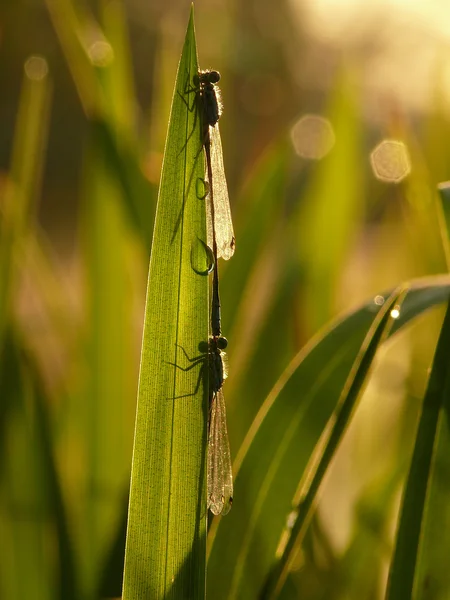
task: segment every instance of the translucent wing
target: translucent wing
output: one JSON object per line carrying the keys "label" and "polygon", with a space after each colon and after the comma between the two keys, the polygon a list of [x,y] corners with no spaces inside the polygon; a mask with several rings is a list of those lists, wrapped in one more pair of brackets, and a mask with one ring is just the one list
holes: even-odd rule
{"label": "translucent wing", "polygon": [[233,497],[233,488],[232,467],[226,421],[226,412],[224,396],[221,388],[214,393],[211,402],[208,447],[208,475],[207,479],[208,507],[214,515],[227,514],[231,508]]}
{"label": "translucent wing", "polygon": [[[214,206],[214,217],[215,233],[217,249],[217,258],[223,257],[226,261],[233,256],[235,247],[235,240],[230,207],[226,179],[224,170],[222,150],[220,134],[218,123],[209,127],[210,138],[211,168],[213,181],[208,183],[212,186]],[[213,247],[212,222],[209,201],[207,207],[208,246]]]}

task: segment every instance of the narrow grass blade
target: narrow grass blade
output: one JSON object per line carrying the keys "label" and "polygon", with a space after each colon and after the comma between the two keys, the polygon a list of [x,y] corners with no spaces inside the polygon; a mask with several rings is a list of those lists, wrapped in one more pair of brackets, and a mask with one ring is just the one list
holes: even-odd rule
{"label": "narrow grass blade", "polygon": [[198,70],[192,12],[187,32],[174,92],[162,173],[150,263],[141,361],[126,550],[123,596],[124,600],[147,598],[200,598],[204,596],[205,576],[206,492],[205,454],[207,413],[207,388],[204,384],[204,360],[195,360],[199,355],[199,343],[208,340],[208,276],[210,255],[205,250],[206,230],[204,169],[199,119],[191,108],[194,98],[186,91]]}
{"label": "narrow grass blade", "polygon": [[279,596],[288,576],[290,567],[302,541],[310,521],[319,490],[326,472],[349,424],[355,409],[357,401],[366,383],[374,359],[379,346],[386,338],[394,320],[391,314],[395,307],[401,307],[401,299],[405,291],[394,291],[384,304],[371,326],[356,357],[335,409],[325,430],[318,443],[305,470],[304,481],[297,491],[293,503],[293,515],[297,515],[289,522],[289,527],[282,536],[285,540],[284,548],[277,548],[278,560],[267,581],[264,592],[264,598],[275,598]]}
{"label": "narrow grass blade", "polygon": [[135,356],[135,333],[133,314],[134,288],[129,276],[132,265],[130,246],[130,233],[121,196],[121,189],[106,162],[107,158],[102,152],[96,128],[92,128],[85,159],[81,229],[86,278],[86,302],[88,313],[86,334],[83,338],[82,355],[86,357],[83,400],[76,405],[78,418],[83,424],[86,464],[86,478],[77,484],[87,493],[83,497],[83,527],[77,527],[77,533],[85,550],[82,555],[83,572],[87,587],[91,591],[97,587],[98,565],[105,553],[105,546],[110,543],[111,525],[118,521],[121,509],[123,492],[129,481],[129,475],[136,392],[137,369],[130,368],[130,357]]}
{"label": "narrow grass blade", "polygon": [[[447,553],[442,550],[450,547],[450,531],[442,524],[450,521],[450,510],[448,482],[450,478],[450,438],[449,433],[450,395],[449,391],[441,388],[442,394],[441,400],[442,404],[439,414],[431,468],[428,484],[426,502],[421,528],[419,552],[417,560],[413,594],[418,600],[432,597],[438,600],[450,597],[450,579],[448,575]],[[438,186],[446,225],[443,232],[444,243],[448,253],[448,242],[450,235],[449,183],[447,182]],[[430,436],[433,436],[430,428]],[[448,357],[448,346],[446,350]]]}
{"label": "narrow grass blade", "polygon": [[26,63],[14,138],[11,166],[6,186],[0,219],[0,345],[10,313],[19,245],[23,243],[36,198],[40,187],[45,145],[48,131],[51,88],[46,61],[40,57],[32,57]]}
{"label": "narrow grass blade", "polygon": [[[317,444],[332,415],[356,357],[379,306],[372,300],[357,310],[333,323],[307,345],[292,362],[275,386],[256,417],[234,463],[235,489],[233,509],[227,519],[213,524],[209,533],[208,594],[217,600],[236,597],[237,589],[243,597],[257,597],[273,564],[280,537],[292,508],[292,500]],[[447,300],[450,290],[450,279],[446,277],[434,277],[410,282],[411,288],[402,305],[402,310],[391,331],[391,335],[402,328],[416,316],[436,304]]]}
{"label": "narrow grass blade", "polygon": [[323,578],[324,598],[343,598],[341,597],[373,599],[381,597],[385,561],[391,550],[389,536],[390,522],[392,513],[389,509],[394,505],[399,484],[402,479],[403,470],[398,467],[394,472],[371,484],[364,490],[355,508],[356,517],[351,538],[347,548],[334,567],[333,572],[334,576]]}
{"label": "narrow grass blade", "polygon": [[443,247],[445,253],[447,264],[447,269],[450,269],[450,246],[449,242],[450,238],[450,182],[446,181],[439,184],[438,186],[438,190],[440,197],[440,206],[437,207],[438,211],[438,216],[440,220],[440,229]]}
{"label": "narrow grass blade", "polygon": [[133,68],[129,37],[127,27],[128,23],[124,2],[110,2],[106,0],[101,0],[100,5],[102,20],[106,36],[113,49],[114,58],[104,70],[108,82],[106,88],[110,102],[110,108],[116,123],[122,134],[127,136],[130,142],[136,142],[136,115],[135,104],[136,92],[133,81]]}
{"label": "narrow grass blade", "polygon": [[121,198],[128,213],[129,220],[140,234],[146,248],[150,251],[156,203],[156,189],[144,176],[139,165],[137,153],[124,137],[120,137],[115,133],[113,124],[101,118],[92,119],[92,127],[95,131],[94,133],[100,146],[102,154],[105,158],[105,164],[110,174],[121,188],[122,192]]}
{"label": "narrow grass blade", "polygon": [[[80,597],[80,592],[65,506],[55,457],[49,410],[50,402],[34,360],[23,348],[9,329],[6,337],[4,371],[8,369],[7,376],[0,377],[0,398],[9,404],[7,422],[1,423],[2,442],[7,448],[7,452],[2,452],[0,488],[0,531],[2,542],[9,548],[0,567],[0,596],[13,600],[29,597],[34,597],[74,600]],[[26,578],[18,575],[17,564],[26,574]]]}
{"label": "narrow grass blade", "polygon": [[122,511],[120,519],[115,530],[114,537],[107,555],[101,569],[96,597],[101,598],[114,598],[122,596],[122,590],[124,563],[124,555],[126,539],[128,508],[128,494],[122,499]]}
{"label": "narrow grass blade", "polygon": [[86,4],[73,2],[69,0],[46,0],[48,10],[79,94],[86,116],[93,121],[99,139],[103,144],[102,153],[107,155],[107,163],[123,189],[123,199],[131,221],[139,232],[149,249],[152,230],[156,194],[142,172],[136,147],[136,134],[132,117],[136,108],[129,109],[132,102],[132,71],[124,27],[120,25],[120,9],[113,3],[102,10],[107,31],[111,36],[111,40],[107,38]]}
{"label": "narrow grass blade", "polygon": [[326,113],[330,120],[329,126],[334,128],[335,144],[327,156],[317,164],[302,196],[295,222],[298,232],[299,253],[304,281],[302,296],[303,315],[307,315],[303,328],[312,335],[333,317],[334,297],[343,268],[350,255],[355,239],[359,234],[362,224],[364,205],[361,201],[361,197],[364,193],[363,178],[364,169],[354,169],[364,151],[362,136],[362,124],[353,95],[355,89],[346,73],[336,81],[330,104]]}
{"label": "narrow grass blade", "polygon": [[[284,193],[291,156],[290,149],[283,139],[266,152],[250,176],[237,205],[243,205],[243,211],[237,215],[237,237],[239,248],[239,260],[229,261],[221,276],[222,319],[232,353],[229,357],[231,377],[227,380],[226,395],[231,448],[238,449],[260,405],[260,401],[270,390],[294,352],[284,334],[284,321],[277,317],[275,304],[281,284],[291,274],[286,264],[285,203],[280,200]],[[284,316],[289,309],[285,302],[280,314]],[[276,332],[272,339],[268,330]],[[241,401],[242,397],[246,397],[246,403]]]}
{"label": "narrow grass blade", "polygon": [[[55,450],[55,442],[53,437],[51,416],[49,408],[52,404],[52,400],[48,395],[37,365],[30,355],[23,352],[22,359],[26,369],[27,380],[32,390],[38,439],[38,449],[41,458],[43,475],[40,484],[45,491],[48,505],[48,518],[50,522],[49,527],[54,527],[56,534],[58,550],[57,576],[51,583],[57,582],[56,597],[62,600],[75,600],[80,597],[80,585],[73,544],[70,531],[66,505],[56,461]],[[37,449],[33,445],[32,452]],[[48,562],[52,561],[49,556]]]}
{"label": "narrow grass blade", "polygon": [[101,3],[101,19],[107,40],[111,45],[114,57],[106,66],[97,70],[103,93],[110,100],[105,105],[105,114],[98,116],[93,122],[98,140],[102,143],[101,151],[107,158],[106,163],[111,175],[122,188],[122,201],[128,212],[131,222],[140,234],[148,250],[150,250],[156,204],[157,191],[155,186],[151,185],[141,169],[141,158],[138,150],[140,141],[136,122],[138,113],[133,80],[133,68],[129,43],[126,18],[123,3],[104,0]]}
{"label": "narrow grass blade", "polygon": [[[450,445],[449,431],[450,389],[450,372],[448,359],[450,350],[450,303],[444,318],[424,399],[409,473],[404,492],[395,545],[386,594],[386,600],[408,600],[412,597],[417,565],[420,539],[425,523],[427,524],[425,541],[426,545],[422,551],[422,563],[420,567],[420,583],[416,598],[447,598],[450,587],[447,570],[442,570],[442,565],[430,563],[431,556],[427,556],[427,552],[436,543],[442,560],[442,550],[449,538],[445,536],[444,518],[448,508],[443,513],[442,509],[448,504],[448,482],[443,474],[448,473]],[[430,534],[434,531],[432,543]],[[442,582],[443,573],[446,577]]]}
{"label": "narrow grass blade", "polygon": [[239,228],[237,235],[240,259],[236,261],[230,261],[221,279],[228,280],[226,285],[222,285],[221,296],[223,303],[222,314],[225,321],[230,321],[231,314],[235,312],[234,306],[238,303],[242,294],[242,290],[249,278],[252,268],[262,254],[276,223],[280,223],[284,214],[284,204],[280,200],[280,190],[283,191],[286,184],[290,158],[290,149],[284,139],[268,149],[250,174],[239,199],[236,203],[237,221]]}
{"label": "narrow grass blade", "polygon": [[[84,109],[85,113],[92,116],[98,112],[97,99],[98,83],[95,71],[89,53],[90,48],[86,42],[89,34],[95,33],[97,28],[90,18],[85,6],[79,3],[76,10],[71,0],[46,0],[46,4],[57,35],[59,39]],[[95,38],[91,38],[91,43],[95,42]]]}

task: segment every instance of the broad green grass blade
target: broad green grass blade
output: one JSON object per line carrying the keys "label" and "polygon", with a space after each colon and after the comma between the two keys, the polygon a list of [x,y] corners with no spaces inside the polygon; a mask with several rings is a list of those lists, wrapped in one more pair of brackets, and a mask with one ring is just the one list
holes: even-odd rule
{"label": "broad green grass blade", "polygon": [[123,596],[124,600],[147,598],[200,598],[204,596],[206,515],[205,456],[207,413],[207,390],[203,360],[190,362],[199,355],[199,343],[208,340],[208,285],[209,255],[205,249],[206,232],[204,168],[199,119],[191,108],[195,98],[188,91],[198,70],[192,12],[187,32],[174,92],[162,173],[150,263],[142,350],[127,537]]}
{"label": "broad green grass blade", "polygon": [[265,588],[264,597],[275,598],[279,596],[286,581],[292,564],[299,549],[312,516],[318,493],[326,472],[349,424],[356,407],[357,402],[366,383],[378,348],[386,338],[393,323],[392,311],[396,308],[401,306],[401,299],[404,294],[400,289],[392,293],[385,303],[369,329],[356,358],[330,421],[329,426],[320,439],[318,447],[311,456],[310,461],[305,470],[305,477],[296,493],[293,503],[293,518],[286,529],[283,536],[286,540],[283,548],[277,548],[277,563],[268,578]]}
{"label": "broad green grass blade", "polygon": [[[226,520],[213,525],[210,532],[210,548],[208,564],[208,594],[216,599],[234,598],[238,589],[242,597],[257,597],[268,574],[274,563],[275,555],[286,520],[292,509],[292,500],[314,450],[332,414],[364,338],[379,308],[372,300],[349,315],[332,324],[305,347],[294,360],[277,383],[260,410],[240,450],[234,466],[235,478],[235,499],[232,511]],[[447,300],[450,290],[450,280],[447,276],[414,281],[403,303],[400,315],[391,331],[391,335],[419,314],[437,303]]]}
{"label": "broad green grass blade", "polygon": [[[448,500],[448,475],[450,467],[450,438],[449,434],[450,382],[449,356],[450,348],[450,303],[444,319],[423,404],[409,473],[404,492],[395,544],[395,549],[391,565],[386,595],[386,600],[406,600],[412,597],[444,599],[448,597],[450,590],[450,581],[444,560],[450,538],[445,525],[449,517]],[[417,572],[419,566],[419,576],[414,595],[413,590]],[[417,564],[419,549],[421,553],[421,563]]]}

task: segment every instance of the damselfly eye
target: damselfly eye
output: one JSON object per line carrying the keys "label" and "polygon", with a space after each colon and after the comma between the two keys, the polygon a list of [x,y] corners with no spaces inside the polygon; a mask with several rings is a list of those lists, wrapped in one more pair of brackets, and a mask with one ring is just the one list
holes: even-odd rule
{"label": "damselfly eye", "polygon": [[211,83],[215,84],[219,82],[221,77],[219,72],[217,71],[211,71],[208,78],[210,83]]}
{"label": "damselfly eye", "polygon": [[217,346],[220,350],[224,350],[227,347],[228,343],[227,339],[226,338],[221,336],[217,340]]}

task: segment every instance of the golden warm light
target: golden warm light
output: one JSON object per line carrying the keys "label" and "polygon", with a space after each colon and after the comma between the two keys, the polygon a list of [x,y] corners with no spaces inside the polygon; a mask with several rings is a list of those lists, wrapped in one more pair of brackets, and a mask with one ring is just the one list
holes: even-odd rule
{"label": "golden warm light", "polygon": [[321,159],[328,154],[335,142],[335,138],[333,128],[328,120],[318,115],[309,114],[304,116],[297,121],[291,130],[291,139],[296,153],[303,158],[317,160]]}
{"label": "golden warm light", "polygon": [[450,598],[449,548],[450,494],[445,476],[450,469],[450,440],[446,415],[450,280],[450,0],[292,0],[277,3],[100,1],[52,0],[41,2],[6,2],[0,23],[0,373],[0,538],[5,549],[0,564],[0,598],[177,598],[372,598]]}
{"label": "golden warm light", "polygon": [[[300,30],[307,30],[310,36],[327,47],[329,61],[334,62],[333,52],[341,53],[343,48],[352,58],[352,68],[360,74],[360,82],[367,95],[367,112],[376,118],[380,110],[379,100],[392,100],[415,110],[427,110],[434,100],[436,76],[440,78],[438,88],[448,101],[450,97],[450,81],[447,57],[450,38],[450,3],[440,0],[382,0],[362,2],[355,0],[322,0],[302,2],[291,0],[291,5]],[[317,82],[324,79],[324,70],[320,67],[322,58],[320,54],[310,68],[309,77]]]}
{"label": "golden warm light", "polygon": [[400,305],[396,304],[392,310],[391,311],[390,315],[393,319],[397,319],[399,318],[401,313],[400,309]]}
{"label": "golden warm light", "polygon": [[372,169],[376,178],[385,182],[398,183],[404,179],[411,171],[410,159],[406,145],[402,142],[393,140],[383,140],[372,152],[370,158]]}

